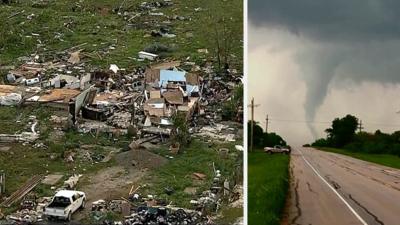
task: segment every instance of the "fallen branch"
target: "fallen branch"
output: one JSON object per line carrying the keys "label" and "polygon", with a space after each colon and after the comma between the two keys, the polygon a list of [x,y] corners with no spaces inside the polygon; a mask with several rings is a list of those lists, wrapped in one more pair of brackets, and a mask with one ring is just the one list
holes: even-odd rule
{"label": "fallen branch", "polygon": [[25,10],[22,10],[22,11],[11,14],[7,19],[9,19],[18,15],[25,12]]}

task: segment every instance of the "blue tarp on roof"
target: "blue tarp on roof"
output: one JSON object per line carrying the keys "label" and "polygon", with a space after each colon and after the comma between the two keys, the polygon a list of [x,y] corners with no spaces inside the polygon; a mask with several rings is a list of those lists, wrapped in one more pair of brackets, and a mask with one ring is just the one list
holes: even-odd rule
{"label": "blue tarp on roof", "polygon": [[186,82],[186,80],[185,76],[186,72],[179,71],[165,70],[160,70],[160,77],[159,86],[162,86],[162,84],[166,84],[168,81],[185,82]]}

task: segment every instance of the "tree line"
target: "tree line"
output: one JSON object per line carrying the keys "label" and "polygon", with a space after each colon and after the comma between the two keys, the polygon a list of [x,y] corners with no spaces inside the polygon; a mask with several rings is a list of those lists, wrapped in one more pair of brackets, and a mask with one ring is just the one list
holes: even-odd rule
{"label": "tree line", "polygon": [[[272,132],[270,133],[264,132],[261,126],[260,126],[256,123],[254,123],[253,138],[253,144],[255,148],[272,147],[276,145],[286,146],[287,144],[285,140],[282,137],[277,134]],[[251,131],[251,121],[249,121],[248,124],[248,146],[250,145]]]}
{"label": "tree line", "polygon": [[391,154],[395,155],[400,156],[400,131],[396,131],[390,134],[382,132],[378,130],[373,133],[363,132],[356,132],[359,125],[359,121],[355,116],[351,115],[347,115],[342,118],[337,118],[332,121],[331,127],[325,130],[327,137],[319,139],[312,143],[311,146],[320,147],[327,147],[342,148],[350,151],[359,152],[371,153],[378,154]]}

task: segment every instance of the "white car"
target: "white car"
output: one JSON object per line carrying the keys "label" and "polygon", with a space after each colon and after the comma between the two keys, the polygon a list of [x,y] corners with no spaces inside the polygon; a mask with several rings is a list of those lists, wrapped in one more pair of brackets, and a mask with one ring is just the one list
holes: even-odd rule
{"label": "white car", "polygon": [[279,145],[277,145],[273,147],[266,147],[265,146],[264,151],[269,154],[276,153],[280,153],[289,154],[290,152],[290,148],[281,146]]}
{"label": "white car", "polygon": [[78,191],[66,190],[62,190],[57,192],[53,198],[50,204],[45,208],[44,213],[48,219],[57,218],[62,219],[70,221],[74,212],[81,208],[85,207],[86,196],[84,192]]}

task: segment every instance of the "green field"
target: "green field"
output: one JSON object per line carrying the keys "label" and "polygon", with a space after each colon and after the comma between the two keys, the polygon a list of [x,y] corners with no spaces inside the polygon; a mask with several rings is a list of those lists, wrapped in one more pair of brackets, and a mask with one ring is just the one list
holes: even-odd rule
{"label": "green field", "polygon": [[[216,61],[217,42],[225,51],[231,68],[242,70],[243,34],[243,2],[239,0],[220,1],[210,0],[199,1],[191,0],[173,0],[173,5],[157,8],[155,12],[163,14],[159,16],[150,14],[140,8],[143,2],[156,2],[152,0],[148,1],[136,0],[87,0],[83,1],[55,0],[40,1],[20,0],[8,5],[0,3],[0,16],[3,20],[0,24],[0,66],[17,66],[22,63],[18,58],[38,53],[43,61],[51,60],[56,55],[75,46],[79,47],[86,56],[83,61],[91,65],[106,69],[111,64],[115,63],[120,67],[128,69],[135,66],[143,66],[148,62],[139,62],[132,59],[141,51],[152,45],[164,46],[169,49],[159,53],[163,59],[180,60],[187,59],[198,64],[204,63],[207,59]],[[159,37],[154,37],[150,35],[153,30],[158,30],[162,27],[168,29],[170,33],[175,34],[175,38]],[[201,52],[197,49],[207,49],[208,53]]]}
{"label": "green field", "polygon": [[331,148],[321,147],[317,149],[321,150],[336,153],[345,155],[353,157],[362,160],[382,165],[395,168],[400,169],[400,157],[394,155],[384,154],[373,154],[367,153],[353,152],[348,150],[333,148]]}
{"label": "green field", "polygon": [[[208,189],[212,184],[214,176],[214,168],[221,171],[224,177],[228,179],[232,183],[240,179],[243,166],[242,161],[243,155],[235,150],[234,149],[234,143],[214,144],[211,146],[201,141],[194,139],[189,146],[187,146],[181,154],[175,156],[174,159],[165,165],[151,172],[151,173],[144,181],[151,183],[146,189],[145,194],[154,194],[170,202],[181,207],[191,207],[189,203],[193,196],[184,192],[186,187],[196,187],[198,194]],[[206,175],[206,180],[199,182],[195,182],[191,176],[194,172],[198,173],[202,173]],[[227,148],[231,150],[229,156],[225,157],[221,160],[221,156],[217,150],[221,148]],[[162,155],[168,155],[169,151],[164,148],[153,149],[153,152]],[[164,192],[166,187],[172,188],[175,191],[169,195]],[[236,144],[240,144],[239,140]]]}
{"label": "green field", "polygon": [[252,225],[279,225],[281,217],[284,207],[289,184],[289,155],[277,154],[269,155],[262,152],[256,152],[254,153],[249,153],[248,160],[248,205],[250,206],[248,210],[248,222]]}

